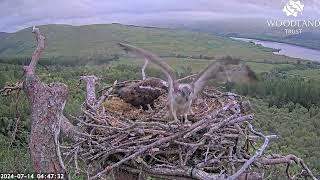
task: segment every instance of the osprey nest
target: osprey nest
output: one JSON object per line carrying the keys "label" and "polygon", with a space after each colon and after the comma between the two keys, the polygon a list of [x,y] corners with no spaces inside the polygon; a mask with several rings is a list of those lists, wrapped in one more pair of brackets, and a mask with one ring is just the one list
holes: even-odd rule
{"label": "osprey nest", "polygon": [[[89,179],[99,179],[107,176],[112,177],[117,169],[130,174],[125,179],[137,178],[156,177],[162,179],[262,179],[265,175],[264,170],[271,165],[278,164],[287,164],[287,177],[314,177],[302,160],[293,155],[283,155],[275,154],[263,155],[269,143],[269,140],[275,138],[275,135],[265,135],[255,130],[251,124],[254,119],[249,101],[244,97],[231,93],[223,93],[213,89],[205,89],[192,104],[192,112],[188,117],[192,124],[172,123],[168,115],[167,104],[167,92],[162,93],[154,102],[152,110],[134,106],[124,101],[119,95],[119,89],[141,82],[140,80],[115,83],[104,90],[100,99],[101,107],[95,108],[87,104],[82,107],[83,115],[77,118],[78,126],[82,133],[75,142],[61,146],[65,165],[72,172],[83,174]],[[290,176],[289,167],[295,161],[301,168],[301,173]]]}

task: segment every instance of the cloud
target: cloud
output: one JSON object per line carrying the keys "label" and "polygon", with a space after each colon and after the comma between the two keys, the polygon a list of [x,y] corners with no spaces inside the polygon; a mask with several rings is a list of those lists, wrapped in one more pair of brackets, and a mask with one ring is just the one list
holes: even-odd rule
{"label": "cloud", "polygon": [[[45,0],[0,0],[0,31],[6,31],[10,32],[19,30],[33,25],[62,23],[67,24],[78,25],[102,23],[110,23],[114,22],[132,24],[155,20],[203,20],[218,19],[238,17],[261,17],[266,18],[283,16],[281,11],[283,6],[288,0],[232,0],[224,1],[202,0],[146,0],[119,0],[115,1],[107,0]],[[319,11],[320,3],[316,0],[305,0],[306,6],[305,16],[312,16],[319,15]]]}

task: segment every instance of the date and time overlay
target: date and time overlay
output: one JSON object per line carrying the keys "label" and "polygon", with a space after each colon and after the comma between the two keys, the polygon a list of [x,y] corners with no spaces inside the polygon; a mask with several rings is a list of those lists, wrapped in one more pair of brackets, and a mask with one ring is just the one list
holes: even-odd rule
{"label": "date and time overlay", "polygon": [[18,179],[66,179],[66,175],[62,173],[29,173],[0,173],[0,180]]}

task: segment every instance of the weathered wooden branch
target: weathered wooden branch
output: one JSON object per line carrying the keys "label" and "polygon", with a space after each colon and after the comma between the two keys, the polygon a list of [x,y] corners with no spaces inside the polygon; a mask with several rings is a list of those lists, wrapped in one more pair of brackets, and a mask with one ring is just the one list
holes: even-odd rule
{"label": "weathered wooden branch", "polygon": [[61,120],[60,126],[61,130],[61,134],[62,134],[64,138],[69,139],[70,139],[76,142],[82,139],[82,138],[90,136],[91,135],[82,132],[78,127],[73,125],[70,121],[69,119],[68,119],[63,115],[60,120]]}
{"label": "weathered wooden branch", "polygon": [[115,87],[117,83],[117,79],[110,88],[105,92],[101,95],[98,101],[98,107],[99,107],[104,103],[111,93],[113,91],[114,87],[114,85]]}
{"label": "weathered wooden branch", "polygon": [[37,173],[66,173],[66,171],[60,155],[60,149],[58,139],[60,132],[60,128],[61,122],[65,122],[66,119],[63,115],[63,110],[65,105],[68,92],[66,85],[61,83],[52,83],[47,85],[40,80],[35,73],[37,63],[38,63],[40,56],[44,49],[45,45],[45,38],[41,34],[39,29],[34,26],[32,32],[35,34],[37,45],[36,49],[32,55],[32,59],[29,65],[24,67],[24,76],[23,89],[29,101],[31,108],[31,113],[32,121],[30,141],[29,145],[34,168]]}
{"label": "weathered wooden branch", "polygon": [[145,70],[147,66],[149,61],[146,59],[145,58],[145,62],[141,70],[142,75],[142,79],[145,80],[146,79],[146,75]]}
{"label": "weathered wooden branch", "polygon": [[268,165],[283,164],[288,164],[288,165],[294,162],[297,164],[300,164],[302,168],[306,171],[308,176],[309,176],[314,180],[318,180],[313,174],[312,172],[307,166],[302,159],[297,157],[297,156],[291,154],[283,156],[284,155],[278,155],[272,154],[274,155],[269,155],[265,157],[262,157],[258,162],[264,165]]}
{"label": "weathered wooden branch", "polygon": [[29,65],[24,67],[25,73],[25,75],[31,75],[35,74],[35,72],[36,66],[43,51],[45,47],[45,37],[42,35],[41,34],[39,28],[33,27],[32,33],[34,33],[36,38],[37,46],[34,52],[33,52],[31,61]]}
{"label": "weathered wooden branch", "polygon": [[230,180],[235,180],[239,178],[247,169],[253,162],[257,161],[257,159],[263,155],[263,153],[267,147],[269,143],[270,139],[272,139],[278,137],[274,135],[268,136],[266,136],[261,133],[254,130],[251,124],[247,122],[249,129],[252,133],[258,136],[263,138],[264,139],[264,143],[263,144],[250,159],[246,161],[240,169],[234,174],[227,179]]}
{"label": "weathered wooden branch", "polygon": [[90,107],[94,107],[96,103],[96,96],[95,92],[96,93],[95,89],[96,81],[98,78],[95,76],[81,76],[80,80],[81,80],[85,81],[86,85],[86,101],[87,105],[92,106]]}
{"label": "weathered wooden branch", "polygon": [[193,80],[197,75],[198,77],[198,74],[194,74],[187,76],[177,80],[177,82],[183,82],[187,80],[191,80],[189,79]]}

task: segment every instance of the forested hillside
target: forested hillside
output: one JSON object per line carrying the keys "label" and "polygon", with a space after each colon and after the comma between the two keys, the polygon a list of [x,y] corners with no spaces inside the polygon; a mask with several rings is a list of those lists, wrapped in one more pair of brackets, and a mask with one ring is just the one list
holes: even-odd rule
{"label": "forested hillside", "polygon": [[320,33],[318,32],[303,32],[303,33],[296,35],[280,36],[269,35],[263,34],[251,35],[231,34],[226,34],[228,35],[232,35],[240,37],[244,37],[262,40],[278,42],[290,44],[318,50],[320,49]]}
{"label": "forested hillside", "polygon": [[[89,62],[103,59],[108,60],[117,59],[122,52],[115,44],[119,42],[125,42],[137,45],[142,48],[146,48],[164,57],[182,57],[207,59],[214,56],[227,54],[233,56],[239,57],[244,60],[259,62],[283,62],[294,61],[295,59],[277,56],[272,56],[272,49],[261,47],[246,43],[239,42],[225,37],[217,36],[210,34],[184,31],[171,29],[147,28],[115,24],[109,25],[93,25],[81,26],[59,25],[48,25],[39,27],[43,30],[47,43],[43,58],[50,58],[50,62],[52,61],[64,63],[71,61]],[[29,58],[35,45],[32,38],[29,33],[32,28],[28,28],[17,32],[9,34],[8,36],[0,41],[0,59],[25,58]]]}
{"label": "forested hillside", "polygon": [[[163,27],[174,27],[178,29],[185,29],[192,30],[197,32],[201,32],[217,34],[228,37],[240,37],[252,39],[257,39],[269,41],[281,42],[305,47],[315,49],[320,49],[320,40],[319,42],[320,35],[319,31],[315,28],[304,28],[302,33],[294,35],[285,33],[285,27],[275,28],[274,26],[273,28],[268,26],[267,19],[255,17],[245,19],[241,18],[223,19],[224,20],[197,21],[186,21],[180,22],[180,21],[168,24],[166,22],[160,23]],[[157,24],[155,23],[149,23],[152,24]]]}

